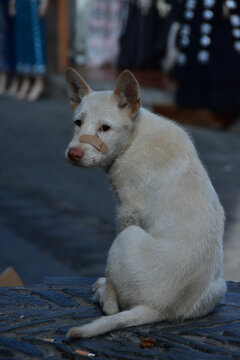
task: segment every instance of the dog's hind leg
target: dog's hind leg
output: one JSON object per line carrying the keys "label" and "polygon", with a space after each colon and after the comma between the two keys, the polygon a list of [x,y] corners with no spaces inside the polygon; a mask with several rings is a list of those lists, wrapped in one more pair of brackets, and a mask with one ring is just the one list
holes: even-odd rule
{"label": "dog's hind leg", "polygon": [[88,324],[78,327],[74,327],[69,330],[66,337],[75,338],[85,338],[94,336],[106,333],[115,329],[123,328],[125,327],[136,326],[154,322],[164,320],[162,316],[158,311],[148,307],[144,305],[138,305],[129,310],[123,311],[118,313],[114,315],[104,316]]}
{"label": "dog's hind leg", "polygon": [[119,310],[119,309],[115,292],[114,288],[110,280],[109,280],[105,278],[99,278],[95,284],[93,286],[93,291],[95,291],[95,300],[99,303],[103,310],[106,315],[111,315],[115,314],[120,311]]}
{"label": "dog's hind leg", "polygon": [[224,279],[220,278],[219,278],[211,282],[210,283],[201,296],[196,302],[191,310],[187,312],[186,313],[183,317],[184,319],[200,317],[205,315],[212,311],[216,304],[217,303],[223,298],[224,294],[226,291],[226,283]]}

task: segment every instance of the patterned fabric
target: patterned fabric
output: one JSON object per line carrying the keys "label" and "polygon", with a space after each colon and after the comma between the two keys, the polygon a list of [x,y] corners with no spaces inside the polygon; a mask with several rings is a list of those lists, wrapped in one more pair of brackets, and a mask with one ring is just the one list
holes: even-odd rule
{"label": "patterned fabric", "polygon": [[240,113],[240,44],[240,4],[239,0],[184,0],[178,10],[177,18],[181,25],[178,40],[179,53],[177,63],[173,72],[174,77],[178,80],[179,85],[176,98],[176,102],[180,105],[184,106],[199,107],[206,107],[218,112],[235,112]]}
{"label": "patterned fabric", "polygon": [[73,54],[75,63],[84,64],[86,60],[86,49],[89,30],[89,26],[91,11],[91,6],[92,0],[76,0],[75,4],[74,13],[74,29],[73,50]]}
{"label": "patterned fabric", "polygon": [[111,64],[115,62],[117,58],[119,51],[119,46],[118,42],[120,34],[121,28],[121,13],[122,5],[123,1],[117,0],[93,0],[92,5],[92,9],[90,23],[89,35],[87,47],[87,65],[99,66],[106,64]]}
{"label": "patterned fabric", "polygon": [[45,20],[38,17],[38,10],[39,0],[16,0],[15,34],[16,63],[16,69],[18,73],[32,75],[44,74],[46,72],[45,35]]}
{"label": "patterned fabric", "polygon": [[13,23],[12,19],[8,16],[8,0],[0,0],[0,71],[12,71],[14,68],[14,61],[13,40]]}

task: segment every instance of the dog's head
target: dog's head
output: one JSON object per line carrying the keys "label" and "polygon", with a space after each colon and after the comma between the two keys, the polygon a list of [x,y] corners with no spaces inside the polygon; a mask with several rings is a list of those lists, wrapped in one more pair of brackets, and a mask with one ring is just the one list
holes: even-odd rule
{"label": "dog's head", "polygon": [[93,92],[90,88],[78,73],[74,70],[70,68],[66,72],[66,79],[67,89],[71,104],[74,110],[73,120],[74,124],[74,135],[66,151],[66,158],[75,165],[83,167],[91,167],[97,165],[107,167],[128,145],[132,132],[134,119],[141,105],[139,85],[137,81],[131,72],[127,71],[122,72],[119,77],[114,91],[107,91]]}

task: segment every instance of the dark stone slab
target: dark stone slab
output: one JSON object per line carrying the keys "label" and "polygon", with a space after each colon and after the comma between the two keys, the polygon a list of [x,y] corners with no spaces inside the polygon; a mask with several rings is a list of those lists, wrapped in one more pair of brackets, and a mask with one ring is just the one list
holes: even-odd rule
{"label": "dark stone slab", "polygon": [[40,296],[45,299],[50,301],[57,305],[59,305],[63,307],[72,307],[76,305],[78,305],[77,304],[73,297],[67,296],[61,293],[54,291],[48,290],[50,289],[45,290],[39,289],[41,290],[36,290],[34,293]]}
{"label": "dark stone slab", "polygon": [[32,357],[41,358],[43,357],[43,354],[38,348],[31,344],[27,342],[17,340],[17,339],[6,337],[0,337],[0,345],[4,345],[5,347],[9,347],[10,349],[15,350],[19,352],[24,354],[29,355]]}
{"label": "dark stone slab", "polygon": [[[25,360],[36,358],[50,360],[85,358],[74,353],[77,348],[96,354],[98,360],[112,359],[141,360],[154,359],[171,360],[175,359],[179,360],[231,360],[240,359],[240,283],[229,282],[226,296],[211,314],[200,319],[181,322],[163,322],[137,327],[133,327],[114,331],[109,334],[89,339],[83,339],[71,341],[65,337],[70,326],[81,325],[103,314],[98,305],[93,302],[91,287],[96,278],[61,278],[49,277],[44,280],[44,285],[30,288],[0,288],[0,360],[12,359]],[[156,345],[150,348],[141,349],[140,344],[140,336],[147,337],[152,337],[156,339]],[[54,338],[54,342],[45,341]]]}
{"label": "dark stone slab", "polygon": [[88,287],[92,285],[97,279],[98,278],[90,277],[45,277],[43,283],[48,286],[62,286],[60,287],[67,286],[82,286],[80,287],[88,286]]}

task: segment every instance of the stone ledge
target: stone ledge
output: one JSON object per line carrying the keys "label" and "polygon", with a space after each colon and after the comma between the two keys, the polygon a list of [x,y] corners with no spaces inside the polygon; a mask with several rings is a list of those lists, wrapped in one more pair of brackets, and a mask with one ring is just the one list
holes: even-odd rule
{"label": "stone ledge", "polygon": [[[42,285],[35,286],[31,288],[0,288],[0,359],[50,359],[54,360],[61,359],[79,359],[85,356],[75,354],[76,349],[84,350],[96,354],[96,359],[127,359],[131,360],[148,359],[170,359],[193,360],[212,359],[240,359],[240,283],[228,282],[228,291],[224,299],[215,309],[213,313],[205,317],[195,320],[180,322],[164,322],[114,331],[106,335],[93,338],[70,341],[66,339],[66,332],[72,326],[81,324],[91,320],[101,315],[101,309],[92,300],[91,284],[96,280],[92,278],[62,278],[47,277]],[[140,343],[140,336],[155,338],[156,342],[155,346],[142,349]],[[55,339],[52,343],[45,339]]]}

